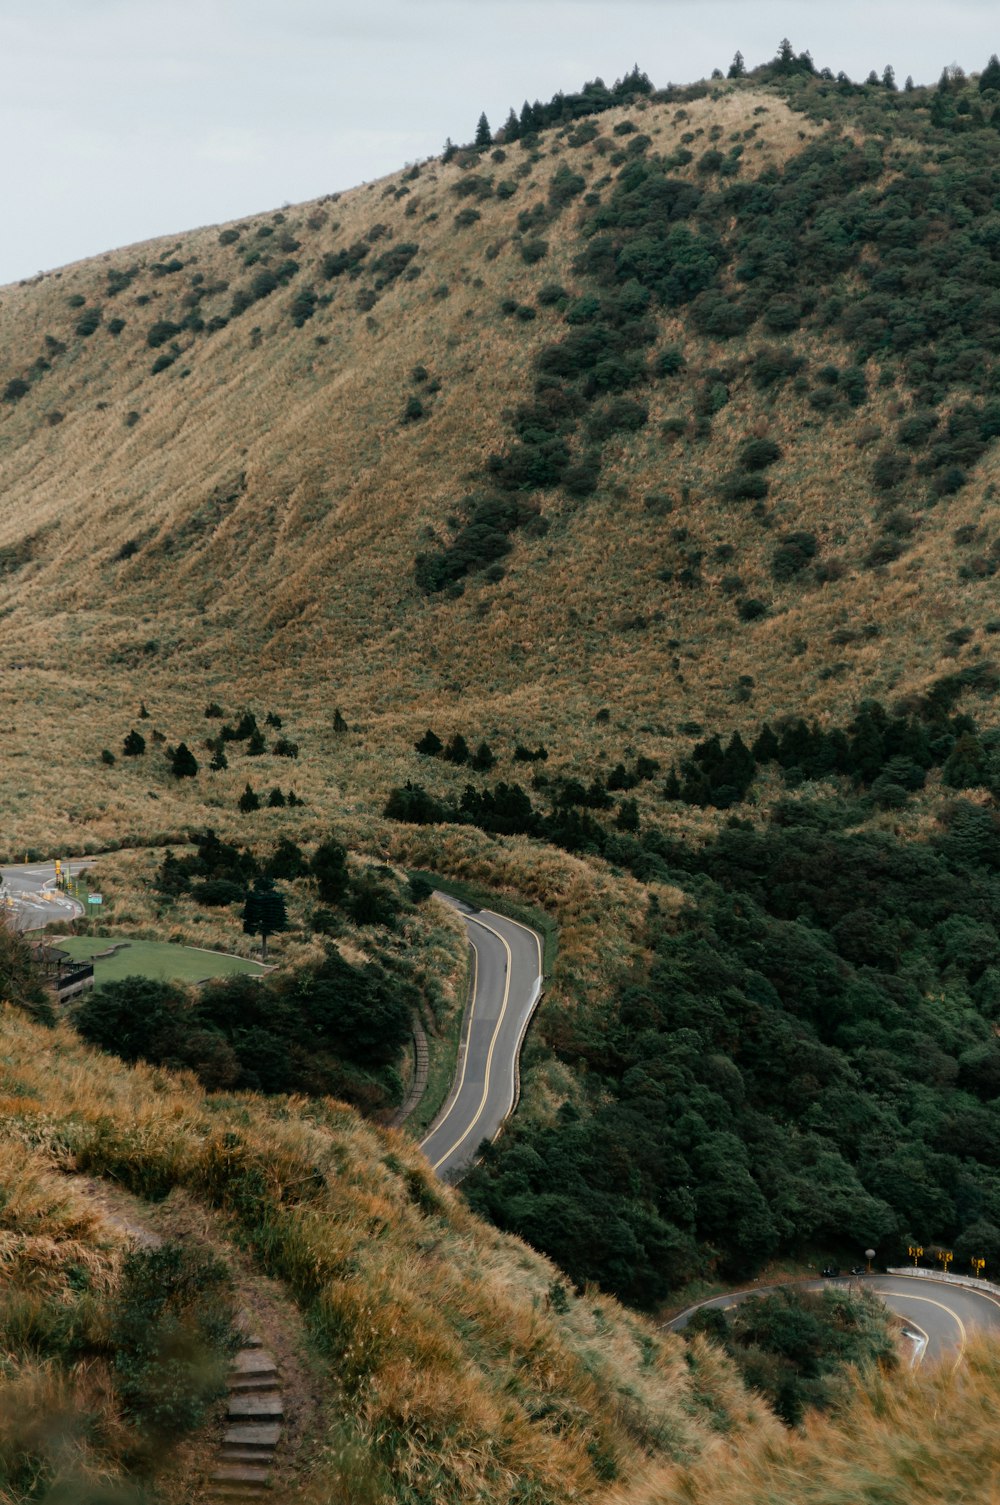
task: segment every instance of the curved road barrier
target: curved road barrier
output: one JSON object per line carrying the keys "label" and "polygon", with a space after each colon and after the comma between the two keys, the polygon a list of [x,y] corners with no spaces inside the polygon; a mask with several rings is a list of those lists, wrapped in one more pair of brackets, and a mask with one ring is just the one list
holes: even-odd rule
{"label": "curved road barrier", "polygon": [[[84,906],[57,888],[55,862],[40,862],[0,867],[0,903],[9,916],[14,929],[21,931],[37,930],[52,922],[67,922],[76,918],[84,912]],[[90,864],[88,859],[76,859],[63,865],[65,877],[76,876]]]}
{"label": "curved road barrier", "polygon": [[465,923],[473,956],[472,988],[464,1022],[455,1081],[447,1101],[421,1145],[438,1177],[453,1181],[473,1163],[482,1140],[495,1138],[515,1105],[519,1089],[518,1060],[524,1035],[542,992],[542,942],[536,932],[518,922],[490,911],[479,911],[440,892],[435,896],[454,907]]}
{"label": "curved road barrier", "polygon": [[[729,1293],[692,1306],[664,1325],[669,1331],[681,1331],[697,1311],[706,1308],[730,1309],[751,1297],[769,1294],[784,1288],[821,1290],[831,1286],[844,1288],[856,1285],[873,1290],[893,1313],[902,1319],[908,1328],[915,1329],[920,1341],[914,1362],[952,1358],[956,1367],[960,1364],[970,1332],[986,1331],[1000,1338],[1000,1298],[985,1292],[936,1281],[931,1272],[925,1272],[921,1281],[899,1272],[883,1276],[861,1276],[857,1281],[844,1279],[792,1282]],[[925,1287],[933,1284],[937,1286],[932,1295]]]}

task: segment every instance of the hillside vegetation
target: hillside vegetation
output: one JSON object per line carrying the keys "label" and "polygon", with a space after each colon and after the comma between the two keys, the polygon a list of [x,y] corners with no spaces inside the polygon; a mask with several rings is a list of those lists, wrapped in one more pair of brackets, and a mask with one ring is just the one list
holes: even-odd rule
{"label": "hillside vegetation", "polygon": [[[1000,66],[898,91],[890,73],[857,86],[785,46],[766,68],[656,93],[642,74],[523,110],[502,132],[344,194],[110,253],[0,292],[0,750],[5,796],[0,858],[104,850],[111,925],[244,949],[233,905],[281,867],[290,921],[254,1037],[241,986],[158,998],[157,1030],[123,1039],[133,1003],[113,996],[91,1009],[91,1038],[154,1064],[129,1067],[11,1011],[3,1016],[1,1138],[29,1158],[4,1171],[17,1319],[8,1379],[32,1417],[66,1403],[71,1468],[97,1478],[130,1468],[133,1423],[108,1380],[118,1361],[106,1307],[125,1269],[114,1237],[81,1217],[65,1174],[112,1178],[141,1200],[193,1199],[296,1300],[320,1363],[323,1422],[301,1460],[300,1497],[404,1500],[743,1499],[881,1500],[875,1478],[912,1478],[921,1437],[956,1457],[956,1489],[983,1493],[996,1363],[983,1351],[958,1381],[869,1383],[849,1409],[789,1440],[720,1351],[667,1340],[613,1299],[653,1308],[694,1278],[746,1278],[772,1258],[921,1244],[1000,1262],[999,608]],[[417,1150],[324,1094],[336,1090],[375,1114],[402,1095],[394,1060],[411,1006],[444,1028],[461,994],[461,933],[428,913],[406,869],[441,873],[538,909],[558,928],[559,951],[525,1053],[519,1117],[459,1195],[435,1184]],[[44,1479],[62,1467],[32,1425],[16,1444]],[[21,1289],[45,1252],[44,1321]],[[17,970],[10,996],[43,1017],[31,973]],[[360,1044],[349,1025],[374,1007],[383,1025]],[[203,1334],[209,1376],[228,1339],[223,1329]],[[856,1424],[870,1445],[871,1476],[857,1465]],[[312,1014],[323,1016],[319,1050],[302,1047]]]}
{"label": "hillside vegetation", "polygon": [[[0,1111],[0,1318],[5,1354],[0,1394],[0,1499],[19,1502],[58,1482],[92,1501],[99,1479],[153,1476],[167,1499],[191,1500],[203,1452],[162,1452],[163,1434],[147,1420],[156,1400],[127,1325],[131,1299],[178,1312],[167,1269],[137,1276],[122,1229],[82,1194],[83,1174],[134,1193],[132,1224],[181,1199],[198,1236],[182,1258],[204,1264],[199,1288],[224,1287],[228,1241],[288,1292],[306,1318],[317,1412],[293,1464],[295,1498],[409,1501],[507,1499],[556,1502],[591,1498],[612,1478],[628,1479],[651,1457],[688,1458],[752,1427],[773,1435],[778,1425],[720,1354],[661,1333],[595,1291],[575,1295],[548,1261],[475,1220],[455,1193],[435,1182],[420,1154],[400,1136],[374,1130],[333,1100],[203,1096],[193,1080],[145,1067],[129,1068],[83,1045],[66,1029],[47,1030],[10,1007],[4,1011]],[[168,1441],[199,1421],[163,1396]],[[181,1366],[197,1353],[169,1341],[164,1349]],[[204,1249],[206,1229],[222,1230]]]}
{"label": "hillside vegetation", "polygon": [[[416,765],[411,746],[427,725],[488,739],[510,778],[515,744],[542,744],[570,768],[583,751],[613,766],[632,744],[667,768],[689,753],[696,726],[718,731],[787,715],[848,717],[860,699],[917,694],[945,674],[989,692],[996,531],[991,404],[995,132],[973,84],[943,96],[954,113],[972,97],[979,113],[941,122],[931,90],[894,95],[793,74],[648,97],[502,147],[429,162],[336,198],[119,252],[5,290],[0,310],[7,401],[0,405],[0,553],[9,849],[171,831],[197,808],[232,815],[249,773],[304,798],[367,812]],[[161,755],[100,766],[102,747],[117,753],[143,696],[159,732],[200,752],[205,701],[260,704],[261,688],[291,720],[298,765],[272,757],[175,780]],[[656,786],[639,792],[640,809],[669,819]],[[354,735],[335,737],[338,708]]]}

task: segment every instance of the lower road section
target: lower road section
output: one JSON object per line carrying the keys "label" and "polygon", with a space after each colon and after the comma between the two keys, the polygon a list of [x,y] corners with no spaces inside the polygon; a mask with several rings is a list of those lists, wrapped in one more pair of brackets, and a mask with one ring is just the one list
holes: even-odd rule
{"label": "lower road section", "polygon": [[454,1181],[473,1162],[483,1139],[493,1140],[516,1103],[518,1088],[518,1059],[522,1040],[542,989],[542,943],[535,931],[496,913],[476,910],[443,894],[436,895],[457,910],[466,925],[472,952],[472,979],[455,1081],[447,1102],[421,1145],[438,1177]]}
{"label": "lower road section", "polygon": [[[37,930],[52,922],[68,922],[83,913],[83,905],[58,889],[54,862],[40,862],[33,864],[0,867],[0,918],[5,919],[13,929],[20,931]],[[63,863],[63,877],[76,876],[89,865],[87,860]]]}
{"label": "lower road section", "polygon": [[[818,1290],[830,1286],[856,1285],[873,1290],[893,1313],[901,1318],[915,1342],[914,1362],[929,1362],[942,1359],[960,1362],[968,1338],[975,1333],[984,1331],[1000,1338],[1000,1300],[986,1293],[944,1282],[897,1275],[863,1276],[856,1281],[836,1280],[794,1283],[794,1289]],[[777,1285],[726,1294],[683,1312],[665,1326],[677,1332],[686,1326],[695,1312],[705,1307],[730,1309],[748,1298],[777,1290]]]}

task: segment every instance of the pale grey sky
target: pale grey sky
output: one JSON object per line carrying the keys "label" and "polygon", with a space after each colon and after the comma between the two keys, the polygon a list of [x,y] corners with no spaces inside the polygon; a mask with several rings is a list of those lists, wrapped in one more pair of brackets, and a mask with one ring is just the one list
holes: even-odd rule
{"label": "pale grey sky", "polygon": [[822,65],[860,77],[891,62],[899,77],[931,82],[949,62],[977,71],[1000,45],[1000,14],[994,0],[597,0],[234,0],[0,0],[0,178],[5,228],[0,240],[0,284],[154,235],[171,233],[344,189],[441,150],[445,138],[470,139],[482,108],[497,127],[512,104],[575,88],[599,74],[608,84],[638,61],[658,86],[702,78],[741,49],[751,66],[772,56],[783,34]]}

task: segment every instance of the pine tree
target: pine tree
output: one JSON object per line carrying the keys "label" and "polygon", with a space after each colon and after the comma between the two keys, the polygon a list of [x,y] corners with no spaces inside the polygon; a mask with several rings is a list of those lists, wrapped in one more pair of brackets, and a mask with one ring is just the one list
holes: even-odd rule
{"label": "pine tree", "polygon": [[487,772],[494,767],[496,760],[488,744],[482,741],[471,758],[471,767],[476,771]]}
{"label": "pine tree", "polygon": [[140,708],[138,714],[138,719],[149,719],[150,714],[147,709],[143,700],[140,704]]}
{"label": "pine tree", "polygon": [[306,874],[309,869],[301,849],[295,842],[286,837],[282,837],[277,844],[275,851],[267,866],[270,877],[292,880]]}
{"label": "pine tree", "polygon": [[339,708],[336,708],[334,713],[332,727],[334,735],[339,737],[345,735],[349,730],[348,725]]}
{"label": "pine tree", "polygon": [[284,794],[280,787],[276,786],[270,791],[267,802],[268,808],[284,808],[287,802]]}
{"label": "pine tree", "polygon": [[461,766],[469,762],[470,758],[470,751],[464,736],[460,733],[456,733],[452,738],[445,749],[443,755],[446,761]]}
{"label": "pine tree", "polygon": [[136,757],[145,753],[146,747],[145,738],[133,728],[124,739],[123,748],[123,755],[129,757]]}
{"label": "pine tree", "polygon": [[316,881],[318,897],[326,904],[340,905],[346,897],[349,889],[349,878],[346,849],[333,839],[328,839],[317,847],[310,865],[311,874]]}
{"label": "pine tree", "polygon": [[503,128],[504,143],[509,144],[518,140],[521,135],[521,125],[517,114],[512,106]]}
{"label": "pine tree", "polygon": [[615,822],[618,829],[628,832],[638,832],[640,823],[637,803],[635,799],[623,800],[618,809]]}
{"label": "pine tree", "polygon": [[915,87],[912,75],[907,75],[904,85],[904,91],[909,94],[913,92]]}
{"label": "pine tree", "polygon": [[956,742],[942,769],[942,782],[949,788],[960,789],[980,787],[987,785],[990,775],[989,759],[978,737],[971,733],[964,733]]}
{"label": "pine tree", "polygon": [[990,58],[980,77],[979,84],[979,91],[995,90],[1000,91],[1000,58],[994,53]]}
{"label": "pine tree", "polygon": [[894,70],[891,64],[887,64],[883,72],[882,79],[882,86],[891,92],[897,92],[897,85]]}
{"label": "pine tree", "polygon": [[175,778],[195,777],[199,769],[199,765],[193,754],[183,741],[171,753],[171,771]]}
{"label": "pine tree", "polygon": [[213,757],[209,765],[210,771],[222,771],[228,768],[228,760],[222,746],[218,745],[215,749]]}
{"label": "pine tree", "polygon": [[266,876],[257,879],[247,898],[242,917],[244,934],[260,935],[262,944],[262,961],[267,959],[267,943],[269,936],[284,932],[287,928],[287,911],[285,901],[280,892],[274,888],[272,880]]}
{"label": "pine tree", "polygon": [[480,116],[477,125],[474,143],[477,148],[486,148],[492,145],[492,133],[486,113],[484,111]]}
{"label": "pine tree", "polygon": [[438,756],[443,750],[442,740],[429,728],[425,733],[415,744],[415,750],[423,756],[434,757]]}
{"label": "pine tree", "polygon": [[676,768],[672,767],[670,772],[664,784],[663,793],[664,798],[669,801],[675,801],[679,799],[681,794],[681,787]]}
{"label": "pine tree", "polygon": [[746,77],[746,70],[745,61],[742,52],[737,50],[728,71],[727,76],[730,79],[740,79]]}
{"label": "pine tree", "polygon": [[766,722],[752,745],[751,751],[756,763],[766,763],[777,760],[779,750],[778,738]]}
{"label": "pine tree", "polygon": [[526,99],[522,106],[519,119],[520,133],[523,136],[534,133],[535,129],[532,107]]}
{"label": "pine tree", "polygon": [[260,809],[260,798],[252,788],[248,782],[244,790],[239,799],[238,804],[239,810],[243,813],[250,813]]}
{"label": "pine tree", "polygon": [[254,727],[248,739],[246,750],[247,755],[255,757],[260,756],[266,752],[266,743],[265,738],[260,728]]}
{"label": "pine tree", "polygon": [[795,57],[794,50],[788,38],[783,38],[779,45],[778,53],[773,65],[776,71],[784,73],[794,71]]}

